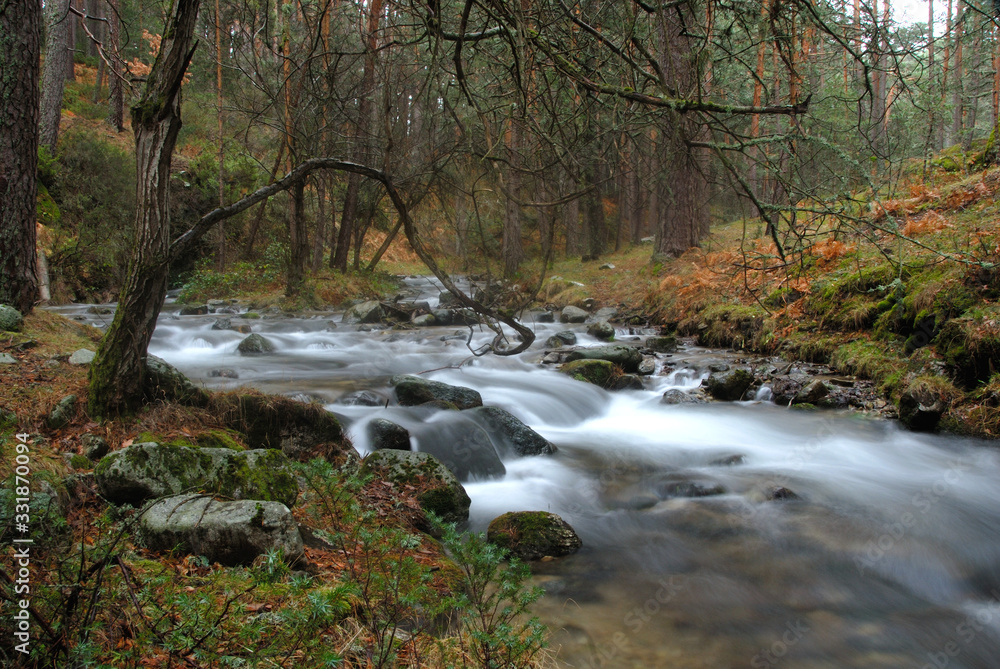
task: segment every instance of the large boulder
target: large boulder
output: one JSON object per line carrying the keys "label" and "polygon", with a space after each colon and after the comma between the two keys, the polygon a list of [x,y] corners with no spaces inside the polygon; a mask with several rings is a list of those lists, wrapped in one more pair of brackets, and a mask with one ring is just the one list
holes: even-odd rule
{"label": "large boulder", "polygon": [[80,349],[71,354],[68,360],[69,364],[78,365],[89,365],[94,359],[96,355],[94,351],[87,349]]}
{"label": "large boulder", "polygon": [[626,373],[636,373],[643,357],[639,349],[621,344],[574,350],[565,357],[567,362],[579,360],[604,360],[610,362],[619,367]]}
{"label": "large boulder", "polygon": [[543,437],[509,412],[499,407],[485,406],[469,410],[469,414],[486,427],[493,439],[494,445],[501,451],[501,455],[514,455],[523,456],[548,455],[555,452],[555,447]]}
{"label": "large boulder", "polygon": [[506,470],[489,435],[474,421],[460,412],[452,412],[446,418],[426,424],[417,436],[420,451],[432,454],[462,481],[498,478],[506,475]]}
{"label": "large boulder", "polygon": [[647,338],[645,344],[651,351],[662,353],[669,353],[674,351],[678,348],[678,343],[676,337],[672,335],[664,336],[652,336]]}
{"label": "large boulder", "polygon": [[257,333],[253,333],[242,340],[237,347],[238,352],[242,355],[247,356],[254,356],[263,355],[274,352],[275,348],[272,342],[261,335]]}
{"label": "large boulder", "polygon": [[469,388],[451,385],[414,376],[395,376],[391,380],[399,404],[403,406],[414,406],[434,401],[443,401],[453,404],[460,409],[467,409],[482,406],[482,397],[478,392]]}
{"label": "large boulder", "polygon": [[146,500],[195,490],[216,493],[235,499],[251,499],[276,501],[290,507],[295,504],[299,489],[286,457],[279,451],[267,449],[237,451],[225,448],[201,448],[172,444],[146,443],[135,444],[105,456],[95,467],[95,478],[102,495],[112,502],[136,505]]}
{"label": "large boulder", "polygon": [[345,314],[343,318],[344,322],[349,323],[358,323],[367,324],[379,322],[383,317],[383,312],[381,304],[378,301],[370,300],[351,307]]}
{"label": "large boulder", "polygon": [[587,327],[587,333],[596,338],[603,341],[612,341],[615,337],[615,329],[605,319],[591,324]]}
{"label": "large boulder", "polygon": [[416,498],[425,511],[433,512],[448,522],[462,522],[467,520],[471,501],[464,488],[452,472],[440,461],[429,453],[393,450],[379,450],[368,455],[362,463],[361,474],[369,474],[402,486],[413,486],[417,489]]}
{"label": "large boulder", "polygon": [[177,549],[189,554],[203,555],[211,561],[229,566],[250,564],[258,556],[273,550],[280,550],[287,561],[294,562],[304,555],[303,543],[296,522],[287,506],[277,502],[253,500],[221,502],[202,495],[183,494],[158,501],[143,513],[140,522],[140,530],[145,546],[154,551],[171,551]]}
{"label": "large boulder", "polygon": [[147,355],[144,371],[143,384],[144,392],[149,399],[164,399],[194,406],[205,407],[209,402],[209,396],[204,390],[196,386],[178,370],[164,360],[154,355]]}
{"label": "large boulder", "polygon": [[407,429],[391,421],[379,417],[369,422],[366,429],[371,450],[391,449],[407,451],[411,450],[410,436]]}
{"label": "large boulder", "polygon": [[710,395],[716,400],[725,401],[739,401],[754,382],[754,377],[750,372],[744,369],[736,369],[729,371],[712,373],[702,384]]}
{"label": "large boulder", "polygon": [[952,391],[943,380],[925,377],[918,377],[909,382],[907,386],[900,395],[898,403],[898,410],[900,422],[910,430],[927,432],[936,430],[943,414],[949,408]]}
{"label": "large boulder", "polygon": [[582,541],[570,525],[557,515],[540,511],[507,512],[492,521],[488,526],[487,537],[489,542],[506,549],[513,555],[524,560],[535,560],[545,557],[559,557],[573,554],[581,548]]}
{"label": "large boulder", "polygon": [[581,323],[585,322],[589,314],[581,308],[574,306],[567,306],[562,309],[560,316],[560,323]]}
{"label": "large boulder", "polygon": [[606,389],[611,387],[617,372],[614,364],[604,360],[576,360],[562,365],[559,371],[578,380],[590,383]]}
{"label": "large boulder", "polygon": [[0,330],[17,332],[20,331],[23,323],[23,318],[20,312],[13,307],[4,304],[0,304]]}

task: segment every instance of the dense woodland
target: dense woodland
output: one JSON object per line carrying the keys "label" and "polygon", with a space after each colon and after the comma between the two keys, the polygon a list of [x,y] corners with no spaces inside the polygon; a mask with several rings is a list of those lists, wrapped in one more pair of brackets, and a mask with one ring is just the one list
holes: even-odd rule
{"label": "dense woodland", "polygon": [[[71,391],[87,401],[58,439],[79,449],[83,432],[100,424],[110,441],[130,445],[140,434],[176,437],[224,428],[249,434],[243,396],[207,395],[196,402],[149,394],[146,352],[169,288],[190,302],[239,297],[288,310],[340,307],[354,297],[385,298],[396,274],[431,273],[496,336],[479,354],[516,355],[531,346],[535,333],[521,321],[528,307],[560,308],[588,297],[617,306],[625,325],[657,326],[700,343],[819,363],[870,382],[908,428],[1000,437],[1000,229],[1000,0],[928,0],[924,23],[897,24],[889,0],[579,0],[280,0],[270,1],[0,0],[0,302],[30,315],[23,335],[5,334],[4,348],[32,365],[28,383],[3,376],[17,392],[0,398],[2,434],[43,424],[59,396]],[[414,541],[413,498],[397,497],[329,462],[296,463],[296,475],[309,483],[301,512],[339,539],[320,566],[350,577],[313,588],[272,555],[243,571],[223,571],[195,559],[123,559],[133,526],[128,511],[103,509],[93,490],[82,493],[45,554],[49,585],[64,582],[32,614],[47,645],[32,666],[193,666],[250,666],[246,648],[258,642],[271,666],[547,666],[540,627],[520,617],[537,598],[521,565],[501,569],[502,552],[439,527],[448,548],[422,534]],[[118,302],[106,333],[67,328],[36,305]],[[89,371],[51,372],[42,359],[72,344],[98,349]],[[290,621],[284,635],[260,621],[244,626],[229,611],[271,611],[252,601],[284,602]],[[421,642],[422,623],[445,610],[462,612],[463,627],[448,641]],[[111,595],[134,603],[135,615],[105,612],[100,602]],[[485,289],[466,295],[451,276],[474,276]],[[208,582],[215,596],[196,601],[190,592]],[[43,467],[59,473],[62,459],[54,455]],[[420,576],[434,562],[434,581]]]}

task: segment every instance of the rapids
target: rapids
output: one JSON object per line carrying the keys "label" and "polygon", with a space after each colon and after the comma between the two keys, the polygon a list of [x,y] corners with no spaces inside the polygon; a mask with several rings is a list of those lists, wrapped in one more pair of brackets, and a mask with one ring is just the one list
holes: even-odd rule
{"label": "rapids", "polygon": [[[609,393],[538,364],[547,336],[574,328],[582,345],[598,343],[580,326],[535,323],[537,342],[518,358],[473,357],[466,345],[468,327],[360,331],[331,312],[243,321],[276,344],[277,354],[248,358],[235,350],[244,334],[210,328],[219,315],[179,317],[168,302],[149,349],[206,387],[218,389],[246,386],[320,402],[349,421],[348,431],[359,451],[366,452],[365,423],[383,416],[408,428],[418,448],[439,433],[441,419],[418,408],[346,406],[335,400],[357,390],[371,390],[388,401],[392,374],[415,374],[480,391],[485,403],[506,408],[557,446],[554,456],[506,458],[503,478],[465,481],[472,502],[470,528],[481,532],[493,517],[510,510],[549,510],[567,519],[585,542],[575,556],[533,565],[535,580],[547,593],[534,610],[551,629],[551,647],[561,667],[790,668],[1000,668],[1000,454],[988,443],[902,431],[895,423],[847,413],[790,411],[764,401],[670,406],[658,402],[665,389],[694,389],[723,353],[687,347],[668,358],[676,370],[646,378],[646,390]],[[678,482],[725,491],[711,496],[679,497],[671,493]],[[111,317],[88,314],[84,305],[53,309],[98,325]],[[439,291],[428,278],[407,281],[433,304]],[[768,499],[776,487],[790,489],[799,499]],[[472,346],[490,341],[493,333],[474,331]]]}

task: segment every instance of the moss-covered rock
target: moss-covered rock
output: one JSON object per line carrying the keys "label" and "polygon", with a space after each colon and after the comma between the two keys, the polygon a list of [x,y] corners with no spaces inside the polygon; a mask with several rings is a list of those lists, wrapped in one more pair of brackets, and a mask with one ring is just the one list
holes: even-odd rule
{"label": "moss-covered rock", "polygon": [[937,429],[942,417],[958,393],[954,387],[943,378],[923,375],[910,380],[899,396],[898,409],[900,422],[913,431],[933,431]]}
{"label": "moss-covered rock", "polygon": [[168,400],[191,406],[203,407],[208,405],[209,401],[208,393],[194,384],[178,370],[164,360],[154,355],[148,355],[145,362],[143,381],[143,390],[147,398],[154,400]]}
{"label": "moss-covered rock", "polygon": [[360,471],[361,475],[372,475],[378,478],[391,481],[398,485],[413,486],[417,491],[417,499],[423,509],[436,514],[448,522],[463,522],[467,520],[471,500],[462,485],[452,472],[439,460],[428,453],[394,450],[380,450],[372,453],[364,459]]}
{"label": "moss-covered rock", "polygon": [[414,406],[434,401],[442,401],[452,403],[460,409],[467,409],[482,406],[482,397],[477,391],[464,387],[451,385],[414,376],[395,376],[391,380],[399,404],[403,406]]}
{"label": "moss-covered rock", "polygon": [[950,320],[942,328],[936,342],[936,348],[951,370],[957,383],[968,389],[973,389],[980,383],[988,381],[997,370],[1000,359],[1000,325],[996,319],[963,317]]}
{"label": "moss-covered rock", "polygon": [[566,357],[566,362],[572,362],[578,360],[602,360],[610,362],[620,368],[627,373],[634,373],[638,371],[639,365],[642,361],[642,355],[639,349],[632,346],[620,345],[610,345],[576,350],[569,353]]}
{"label": "moss-covered rock", "polygon": [[591,383],[605,389],[609,389],[618,373],[614,364],[605,360],[587,360],[577,360],[563,364],[559,371],[580,381]]}
{"label": "moss-covered rock", "polygon": [[303,403],[286,397],[270,395],[252,391],[245,391],[237,393],[219,393],[212,396],[209,409],[227,427],[245,436],[247,445],[252,449],[279,449],[289,458],[306,461],[318,456],[337,461],[346,453],[353,450],[345,437],[339,419],[319,405]]}
{"label": "moss-covered rock", "polygon": [[557,515],[540,511],[507,512],[489,523],[486,540],[508,550],[513,555],[524,560],[535,560],[545,557],[560,557],[576,553],[582,546],[582,541],[570,525]]}
{"label": "moss-covered rock", "polygon": [[55,429],[59,429],[64,427],[70,423],[76,413],[76,409],[77,399],[76,395],[68,395],[59,400],[48,417],[47,421],[50,428]]}
{"label": "moss-covered rock", "polygon": [[203,496],[188,494],[166,498],[154,504],[144,512],[140,520],[140,533],[146,546],[153,551],[180,551],[187,554],[204,555],[211,561],[230,566],[250,564],[258,556],[273,550],[280,550],[287,562],[295,562],[304,555],[303,543],[297,525],[288,507],[278,502],[254,500],[223,502]]}
{"label": "moss-covered rock", "polygon": [[648,337],[645,343],[646,347],[655,352],[664,353],[669,353],[675,351],[679,345],[676,337],[672,335],[666,335],[664,336],[654,336]]}
{"label": "moss-covered rock", "polygon": [[411,447],[410,436],[407,429],[389,420],[377,418],[369,422],[366,428],[371,450],[391,449],[409,451]]}
{"label": "moss-covered rock", "polygon": [[273,343],[258,333],[253,333],[242,340],[237,347],[238,352],[242,355],[247,356],[255,356],[264,355],[275,351],[275,347]]}
{"label": "moss-covered rock", "polygon": [[194,491],[212,492],[236,499],[253,499],[277,501],[293,507],[298,495],[298,484],[284,455],[276,450],[235,451],[223,448],[202,448],[147,442],[134,444],[104,457],[95,468],[96,483],[103,496],[115,503],[139,504],[148,499]]}
{"label": "moss-covered rock", "polygon": [[714,399],[722,401],[738,401],[743,399],[744,395],[754,382],[754,376],[746,369],[735,369],[730,371],[713,373],[701,384]]}
{"label": "moss-covered rock", "polygon": [[20,331],[23,323],[23,319],[21,313],[13,307],[4,304],[0,304],[0,330],[18,332]]}
{"label": "moss-covered rock", "polygon": [[587,328],[587,333],[596,338],[603,341],[613,341],[615,337],[615,329],[606,321],[602,321],[591,323]]}

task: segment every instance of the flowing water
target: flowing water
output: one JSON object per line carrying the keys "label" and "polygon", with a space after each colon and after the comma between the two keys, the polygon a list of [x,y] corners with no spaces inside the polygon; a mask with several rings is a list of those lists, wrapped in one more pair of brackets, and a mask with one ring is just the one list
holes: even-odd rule
{"label": "flowing water", "polygon": [[[392,374],[427,372],[425,377],[478,390],[486,403],[506,408],[557,446],[555,456],[504,458],[505,476],[465,482],[472,502],[470,528],[482,531],[493,517],[510,510],[546,510],[559,514],[577,530],[585,545],[578,555],[534,564],[535,579],[548,593],[534,609],[552,631],[551,644],[562,667],[790,668],[996,668],[1000,660],[1000,454],[986,443],[903,432],[893,423],[845,413],[792,411],[763,402],[668,406],[658,402],[665,389],[697,387],[717,352],[688,348],[668,358],[675,371],[656,370],[644,390],[609,393],[538,364],[545,338],[567,326],[537,323],[538,342],[516,358],[472,357],[466,344],[469,329],[436,327],[404,331],[361,331],[330,312],[246,321],[277,345],[277,354],[253,358],[239,357],[235,348],[244,335],[210,329],[218,315],[177,317],[168,304],[149,348],[207,387],[221,389],[245,385],[320,402],[347,419],[357,448],[366,451],[365,422],[382,416],[408,427],[418,448],[433,446],[455,414],[415,408],[346,406],[335,400],[356,390],[370,390],[389,400]],[[427,279],[410,279],[409,283],[433,303],[438,291]],[[700,492],[722,487],[723,495],[677,497],[684,488]],[[793,491],[798,499],[769,499],[778,487]],[[475,331],[472,346],[490,341],[493,333]],[[580,344],[597,344],[577,325]],[[78,317],[83,307],[56,309]]]}

